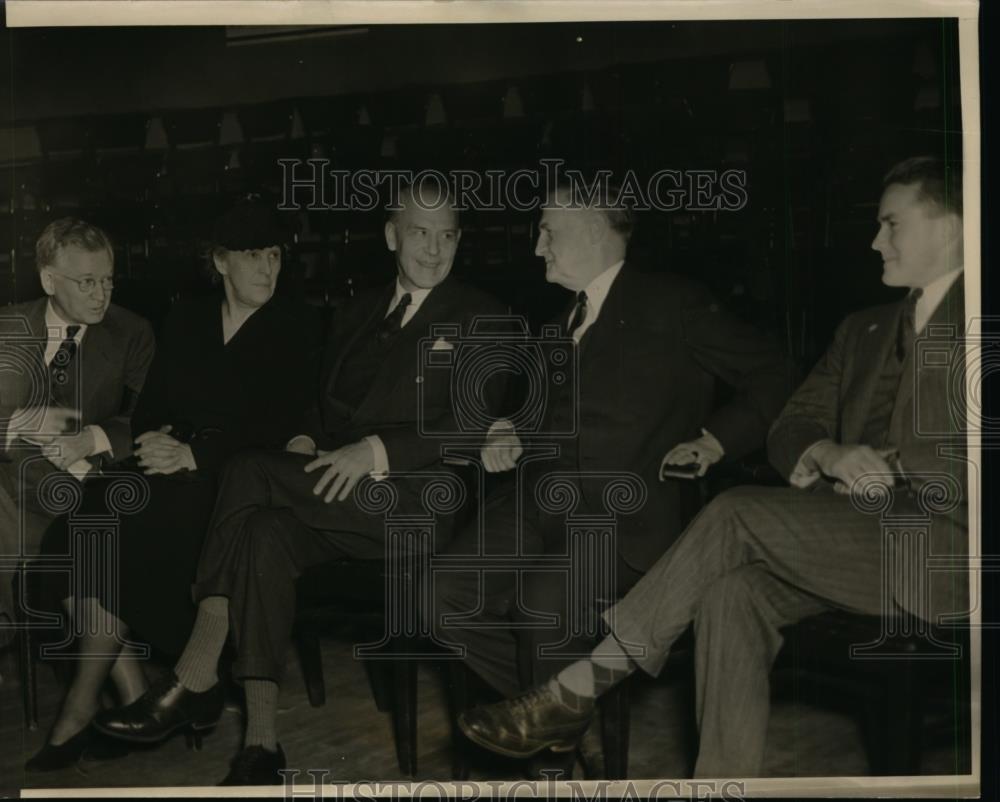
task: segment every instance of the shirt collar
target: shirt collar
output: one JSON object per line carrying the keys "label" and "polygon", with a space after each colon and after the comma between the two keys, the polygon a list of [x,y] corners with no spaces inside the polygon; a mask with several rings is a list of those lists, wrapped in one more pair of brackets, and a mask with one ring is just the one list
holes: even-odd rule
{"label": "shirt collar", "polygon": [[934,313],[955,281],[963,274],[963,268],[958,268],[939,277],[923,288],[921,296],[917,301],[914,316],[915,331],[920,332]]}
{"label": "shirt collar", "polygon": [[80,342],[87,328],[87,324],[70,324],[63,320],[56,311],[52,303],[51,298],[46,302],[45,317],[45,323],[46,329],[49,333],[55,328],[58,332],[58,336],[60,340],[66,338],[66,329],[71,325],[77,325],[79,329],[76,333],[74,338],[76,342]]}
{"label": "shirt collar", "polygon": [[420,288],[413,290],[409,290],[405,289],[397,278],[393,297],[389,306],[389,312],[395,309],[404,294],[409,293],[412,297],[407,311],[412,314],[416,312],[430,293],[433,288]]}
{"label": "shirt collar", "polygon": [[592,280],[588,286],[583,290],[587,296],[587,304],[590,311],[587,318],[596,319],[614,281],[624,264],[624,260],[620,260],[606,269]]}

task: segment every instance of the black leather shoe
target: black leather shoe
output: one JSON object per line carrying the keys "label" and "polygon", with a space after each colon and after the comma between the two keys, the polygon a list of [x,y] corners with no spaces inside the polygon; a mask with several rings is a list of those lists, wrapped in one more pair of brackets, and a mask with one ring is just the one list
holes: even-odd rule
{"label": "black leather shoe", "polygon": [[186,727],[196,732],[212,728],[218,721],[223,710],[224,696],[221,682],[204,692],[189,691],[181,685],[174,674],[170,672],[133,703],[120,708],[101,712],[94,719],[95,728],[106,735],[140,743],[149,743],[161,741],[177,730]]}
{"label": "black leather shoe", "polygon": [[259,745],[245,748],[233,759],[229,773],[218,785],[222,786],[251,786],[280,785],[284,783],[284,778],[279,772],[286,767],[286,758],[279,743],[275,752],[270,751]]}
{"label": "black leather shoe", "polygon": [[466,711],[459,716],[458,723],[463,733],[476,744],[499,754],[516,758],[529,758],[548,747],[555,752],[573,752],[589,725],[594,711],[593,702],[580,712],[574,712],[559,701],[548,686],[544,685],[514,699]]}
{"label": "black leather shoe", "polygon": [[25,770],[29,772],[43,772],[59,770],[76,764],[96,736],[89,726],[84,728],[59,746],[48,743],[25,763]]}

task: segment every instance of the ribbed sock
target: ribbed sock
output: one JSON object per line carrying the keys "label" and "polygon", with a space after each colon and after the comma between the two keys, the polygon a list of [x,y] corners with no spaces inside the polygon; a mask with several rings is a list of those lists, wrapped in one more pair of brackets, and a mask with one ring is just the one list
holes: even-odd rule
{"label": "ribbed sock", "polygon": [[247,679],[244,685],[247,709],[247,722],[244,747],[259,745],[272,752],[277,751],[276,717],[279,688],[277,683],[271,680]]}
{"label": "ribbed sock", "polygon": [[564,705],[576,712],[580,712],[592,706],[597,698],[633,672],[636,667],[614,638],[610,636],[601,641],[591,654],[590,658],[572,663],[550,680],[550,688]]}
{"label": "ribbed sock", "polygon": [[204,692],[213,687],[218,681],[217,670],[218,662],[229,631],[228,614],[229,606],[227,596],[211,596],[203,599],[199,605],[195,625],[183,652],[174,669],[180,683],[189,690],[195,692]]}

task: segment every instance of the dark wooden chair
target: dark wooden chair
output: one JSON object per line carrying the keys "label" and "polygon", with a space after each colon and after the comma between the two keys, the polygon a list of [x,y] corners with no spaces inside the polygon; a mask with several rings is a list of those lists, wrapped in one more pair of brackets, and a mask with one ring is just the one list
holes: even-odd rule
{"label": "dark wooden chair", "polygon": [[795,699],[825,705],[836,699],[858,717],[862,726],[871,769],[873,775],[907,776],[921,774],[925,746],[934,734],[931,719],[945,720],[944,729],[956,752],[956,765],[969,765],[970,668],[967,630],[930,630],[927,637],[916,634],[893,634],[879,617],[832,611],[805,620],[785,630],[785,643],[771,678],[777,695],[785,695],[792,686]]}
{"label": "dark wooden chair", "polygon": [[[385,632],[385,587],[387,581],[414,581],[414,577],[388,577],[384,560],[342,560],[315,567],[299,578],[297,589],[298,601],[294,636],[302,667],[310,704],[315,707],[325,705],[326,694],[319,638],[333,629],[350,626],[355,637],[366,643],[380,642]],[[416,662],[405,657],[414,645],[410,637],[389,637],[382,658],[364,660],[377,710],[391,713],[399,770],[409,776],[415,776],[417,767]],[[396,659],[388,659],[394,652],[401,656]]]}

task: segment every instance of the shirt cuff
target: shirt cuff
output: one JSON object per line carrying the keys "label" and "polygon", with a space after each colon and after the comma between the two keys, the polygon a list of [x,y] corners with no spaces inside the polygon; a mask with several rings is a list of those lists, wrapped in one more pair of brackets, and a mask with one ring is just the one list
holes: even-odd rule
{"label": "shirt cuff", "polygon": [[94,443],[90,456],[106,453],[113,458],[113,450],[109,439],[102,427],[95,425],[89,425],[84,427],[85,430],[89,430],[92,435]]}
{"label": "shirt cuff", "polygon": [[794,487],[804,489],[815,483],[822,475],[816,463],[811,454],[817,446],[828,441],[827,439],[822,439],[809,446],[800,456],[789,477],[789,483]]}
{"label": "shirt cuff", "polygon": [[311,436],[304,434],[300,434],[289,439],[285,446],[286,451],[291,450],[291,446],[296,443],[299,442],[308,444],[308,449],[312,454],[316,454],[316,445],[315,441]]}
{"label": "shirt cuff", "polygon": [[27,408],[19,408],[14,411],[9,419],[6,431],[6,441],[4,446],[9,449],[16,440],[20,438],[21,432],[14,423],[25,414]]}
{"label": "shirt cuff", "polygon": [[373,454],[373,469],[369,475],[377,481],[388,478],[389,472],[389,464],[388,455],[383,442],[379,436],[375,435],[371,435],[363,438],[371,446]]}
{"label": "shirt cuff", "polygon": [[509,419],[498,419],[490,427],[487,433],[487,437],[491,436],[501,431],[509,431],[513,432],[515,427]]}
{"label": "shirt cuff", "polygon": [[725,456],[725,450],[720,441],[711,433],[702,427],[701,432],[702,436],[706,439],[711,446],[717,450],[721,455]]}

